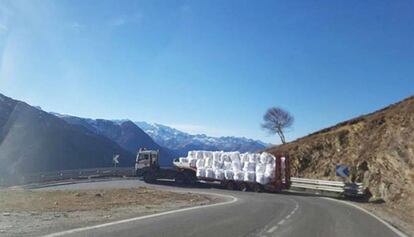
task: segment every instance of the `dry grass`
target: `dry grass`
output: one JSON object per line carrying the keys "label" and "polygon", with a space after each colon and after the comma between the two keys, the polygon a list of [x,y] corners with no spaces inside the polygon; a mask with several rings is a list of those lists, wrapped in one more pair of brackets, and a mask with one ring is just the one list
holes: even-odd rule
{"label": "dry grass", "polygon": [[178,193],[158,190],[142,187],[138,188],[122,189],[87,190],[69,191],[42,191],[20,190],[0,190],[0,212],[9,212],[30,211],[37,212],[60,211],[66,212],[94,210],[104,209],[105,210],[113,208],[131,206],[143,206],[148,208],[170,202],[183,202],[200,203],[209,201],[208,197],[196,194],[186,193]]}

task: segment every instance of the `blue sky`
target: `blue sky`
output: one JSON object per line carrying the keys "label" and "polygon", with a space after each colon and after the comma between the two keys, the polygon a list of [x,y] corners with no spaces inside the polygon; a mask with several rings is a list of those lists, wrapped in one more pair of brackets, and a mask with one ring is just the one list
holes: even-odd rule
{"label": "blue sky", "polygon": [[13,1],[1,0],[0,8],[0,93],[41,107],[45,110],[93,118],[122,119],[162,123],[193,133],[205,133],[216,136],[223,135],[245,136],[275,143],[279,140],[266,134],[260,127],[263,114],[270,106],[280,106],[290,111],[297,119],[286,137],[291,140],[358,115],[375,110],[414,94],[414,1],[239,1],[220,0],[214,1],[71,1]]}

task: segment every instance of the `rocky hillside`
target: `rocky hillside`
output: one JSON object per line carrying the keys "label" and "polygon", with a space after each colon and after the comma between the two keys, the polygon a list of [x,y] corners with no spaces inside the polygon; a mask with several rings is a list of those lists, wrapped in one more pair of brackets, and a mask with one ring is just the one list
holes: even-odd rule
{"label": "rocky hillside", "polygon": [[252,152],[265,149],[269,145],[257,140],[250,139],[242,137],[234,137],[230,136],[224,137],[212,137],[202,134],[192,135],[164,125],[154,123],[154,124],[143,122],[136,122],[136,124],[155,140],[158,144],[171,150],[173,150],[181,156],[186,156],[189,150],[218,150],[229,151]]}
{"label": "rocky hillside", "polygon": [[81,118],[68,115],[62,115],[54,113],[57,116],[63,119],[70,124],[82,126],[92,132],[106,137],[120,145],[121,147],[134,154],[136,154],[140,147],[149,149],[160,150],[160,165],[167,166],[171,165],[174,158],[178,158],[178,155],[168,149],[162,147],[152,140],[152,138],[148,135],[134,123],[128,120],[116,121],[97,119]]}
{"label": "rocky hillside", "polygon": [[360,169],[364,169],[364,163],[367,164],[368,174],[366,181],[373,196],[381,199],[404,212],[410,211],[414,212],[414,96],[370,114],[361,116],[322,130],[284,145],[270,148],[269,151],[273,153],[288,152],[291,158],[293,169],[293,175],[312,178],[335,179],[335,164],[346,164],[358,173]]}
{"label": "rocky hillside", "polygon": [[134,166],[134,155],[120,147],[119,145],[107,138],[96,134],[82,127],[69,124],[57,117],[20,101],[14,100],[5,96],[0,94],[0,176],[14,175],[18,175],[37,172],[67,169],[102,167],[112,166],[112,158],[114,154],[120,154],[120,166]]}

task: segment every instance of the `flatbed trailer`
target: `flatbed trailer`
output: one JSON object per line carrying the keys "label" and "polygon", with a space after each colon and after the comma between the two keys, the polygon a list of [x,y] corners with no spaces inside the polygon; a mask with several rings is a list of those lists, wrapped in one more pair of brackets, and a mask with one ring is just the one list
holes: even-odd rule
{"label": "flatbed trailer", "polygon": [[202,177],[197,177],[196,175],[197,167],[192,167],[187,163],[182,163],[177,159],[173,161],[174,167],[160,167],[158,164],[158,152],[142,150],[141,149],[137,156],[136,175],[143,178],[144,181],[150,183],[160,179],[170,179],[175,181],[179,185],[192,185],[198,182],[211,183],[219,184],[228,189],[245,191],[250,190],[258,192],[263,191],[278,192],[284,189],[289,189],[291,184],[290,177],[290,164],[288,155],[276,155],[275,163],[276,161],[274,178],[268,184],[264,185],[257,182],[253,182],[222,179],[217,179]]}

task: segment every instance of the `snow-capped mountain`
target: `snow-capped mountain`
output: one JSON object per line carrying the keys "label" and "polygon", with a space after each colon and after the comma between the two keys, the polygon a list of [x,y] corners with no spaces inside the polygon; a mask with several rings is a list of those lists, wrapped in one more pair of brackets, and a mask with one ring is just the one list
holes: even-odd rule
{"label": "snow-capped mountain", "polygon": [[115,120],[95,119],[83,118],[67,115],[63,115],[56,113],[52,113],[70,124],[80,126],[98,135],[104,136],[120,145],[121,147],[135,155],[139,148],[144,148],[158,150],[160,151],[160,163],[163,165],[171,165],[171,161],[179,156],[176,153],[166,148],[161,146],[155,142],[153,140],[148,134],[141,129],[134,123],[128,120]]}
{"label": "snow-capped mountain", "polygon": [[263,149],[270,145],[260,141],[241,137],[234,137],[230,136],[224,137],[212,137],[202,134],[192,135],[167,126],[156,123],[152,124],[145,122],[135,122],[135,124],[143,130],[156,142],[160,145],[175,151],[182,156],[187,154],[188,151],[193,150],[218,150],[229,151],[252,152]]}

